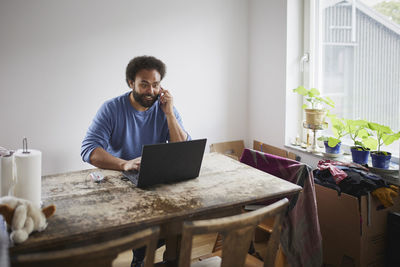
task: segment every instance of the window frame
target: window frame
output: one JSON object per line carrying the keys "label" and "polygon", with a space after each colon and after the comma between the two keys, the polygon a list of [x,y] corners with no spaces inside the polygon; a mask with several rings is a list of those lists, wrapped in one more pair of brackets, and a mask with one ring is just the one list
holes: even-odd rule
{"label": "window frame", "polygon": [[[304,8],[303,12],[304,16],[304,32],[303,49],[304,55],[308,53],[308,61],[304,62],[300,61],[300,64],[304,64],[302,79],[303,80],[303,84],[306,88],[310,88],[314,87],[320,89],[321,87],[322,68],[320,68],[322,55],[322,48],[319,44],[323,41],[320,33],[319,28],[322,23],[322,17],[319,15],[321,11],[320,0],[304,0]],[[395,155],[394,151],[389,147],[385,146],[386,151],[392,152],[392,162],[399,164],[400,148]],[[349,152],[352,143],[347,140],[343,140],[342,145],[343,149]],[[390,146],[394,147],[396,144],[400,146],[400,140],[398,140]]]}

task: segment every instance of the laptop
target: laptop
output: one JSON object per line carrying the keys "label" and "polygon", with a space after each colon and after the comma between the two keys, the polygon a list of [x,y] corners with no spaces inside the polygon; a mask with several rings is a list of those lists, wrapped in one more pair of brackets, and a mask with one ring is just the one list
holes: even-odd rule
{"label": "laptop", "polygon": [[126,180],[130,181],[138,187],[143,188],[158,184],[162,184],[173,183],[198,177],[200,170],[207,139],[199,139],[190,141],[145,145],[142,148],[142,153],[140,171],[135,170],[122,172]]}

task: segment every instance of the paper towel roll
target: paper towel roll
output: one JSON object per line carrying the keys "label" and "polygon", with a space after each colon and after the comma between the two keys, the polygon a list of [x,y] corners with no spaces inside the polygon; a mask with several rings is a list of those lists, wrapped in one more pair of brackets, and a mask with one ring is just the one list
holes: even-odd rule
{"label": "paper towel roll", "polygon": [[[0,192],[0,196],[6,196],[9,194],[9,190],[13,184],[13,173],[14,155],[10,155],[12,156],[4,156],[0,157],[0,167],[1,171],[0,178],[1,176],[0,183],[1,190]],[[12,196],[13,192],[11,192]]]}
{"label": "paper towel roll", "polygon": [[16,183],[14,193],[15,191],[15,196],[21,198],[29,200],[34,204],[40,207],[41,197],[41,152],[37,150],[33,150],[29,149],[29,153],[23,153],[23,150],[19,150],[14,153],[15,167],[15,173]]}

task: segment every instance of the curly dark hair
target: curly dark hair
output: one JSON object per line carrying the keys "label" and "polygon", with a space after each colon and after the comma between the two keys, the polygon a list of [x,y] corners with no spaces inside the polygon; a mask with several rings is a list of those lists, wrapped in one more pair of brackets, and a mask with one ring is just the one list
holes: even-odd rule
{"label": "curly dark hair", "polygon": [[140,56],[132,59],[128,64],[126,68],[126,81],[129,87],[129,80],[130,80],[134,81],[138,72],[143,69],[150,70],[154,69],[158,71],[160,75],[162,80],[165,75],[166,71],[166,67],[164,63],[160,60],[152,56]]}

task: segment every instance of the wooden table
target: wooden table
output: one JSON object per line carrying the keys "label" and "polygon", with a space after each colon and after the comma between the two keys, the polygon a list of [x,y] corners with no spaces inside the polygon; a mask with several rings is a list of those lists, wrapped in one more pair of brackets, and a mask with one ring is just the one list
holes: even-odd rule
{"label": "wooden table", "polygon": [[119,171],[100,170],[106,177],[101,183],[94,183],[88,175],[94,169],[54,175],[44,176],[42,180],[42,199],[44,205],[55,204],[57,208],[55,215],[48,219],[48,226],[45,231],[38,233],[33,233],[26,242],[10,248],[11,261],[16,255],[39,251],[47,251],[94,243],[122,236],[155,225],[161,225],[161,236],[167,240],[167,259],[172,260],[176,258],[177,250],[176,244],[179,237],[181,226],[184,220],[222,216],[234,213],[238,213],[243,205],[274,198],[291,195],[299,192],[301,187],[263,172],[217,153],[205,153],[199,178],[174,184],[158,185],[145,190],[137,188],[132,183],[122,180],[122,175]]}

